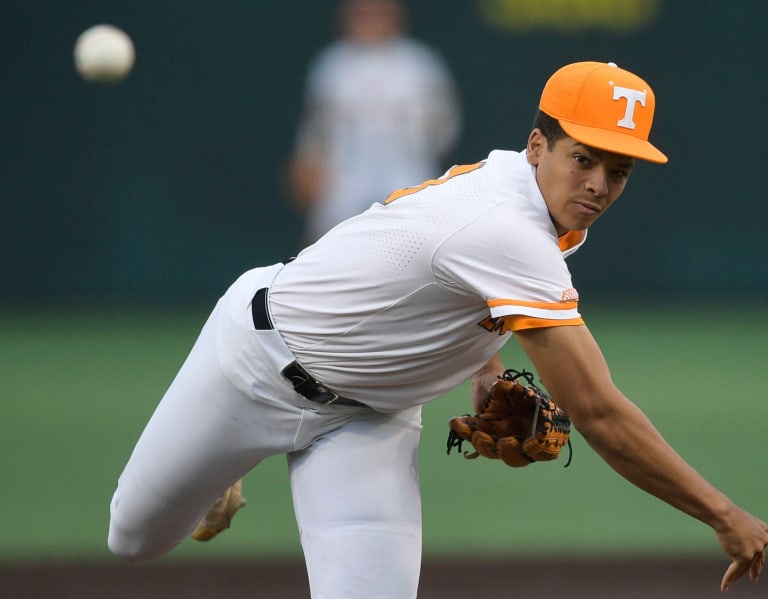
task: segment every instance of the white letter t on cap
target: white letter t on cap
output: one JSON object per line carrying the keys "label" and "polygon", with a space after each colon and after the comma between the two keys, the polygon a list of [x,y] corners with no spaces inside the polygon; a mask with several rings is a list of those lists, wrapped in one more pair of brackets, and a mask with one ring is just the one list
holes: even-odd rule
{"label": "white letter t on cap", "polygon": [[646,92],[617,86],[614,85],[613,100],[617,100],[621,98],[627,99],[627,104],[625,114],[623,118],[617,122],[617,126],[633,129],[635,128],[633,117],[636,105],[639,102],[644,108],[646,101]]}

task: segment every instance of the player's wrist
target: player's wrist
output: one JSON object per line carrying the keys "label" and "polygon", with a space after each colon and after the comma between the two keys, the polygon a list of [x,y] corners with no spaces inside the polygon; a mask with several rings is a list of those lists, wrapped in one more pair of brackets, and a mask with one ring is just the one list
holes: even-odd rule
{"label": "player's wrist", "polygon": [[715,532],[719,534],[733,529],[742,512],[742,510],[726,497],[718,492],[708,509],[706,517],[699,518],[710,526]]}

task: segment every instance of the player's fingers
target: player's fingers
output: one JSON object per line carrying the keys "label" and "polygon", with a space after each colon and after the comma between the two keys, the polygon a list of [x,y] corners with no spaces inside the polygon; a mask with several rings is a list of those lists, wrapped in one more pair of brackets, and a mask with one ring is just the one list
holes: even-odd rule
{"label": "player's fingers", "polygon": [[726,593],[730,584],[742,576],[751,567],[752,563],[751,561],[737,560],[734,559],[727,570],[721,582],[721,590]]}
{"label": "player's fingers", "polygon": [[753,582],[757,582],[765,562],[765,552],[760,552],[755,558],[752,563],[750,570],[750,578]]}

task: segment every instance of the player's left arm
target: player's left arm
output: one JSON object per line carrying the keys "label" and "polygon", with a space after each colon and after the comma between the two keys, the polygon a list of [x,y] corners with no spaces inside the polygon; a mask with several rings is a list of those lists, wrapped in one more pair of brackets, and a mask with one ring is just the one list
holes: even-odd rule
{"label": "player's left arm", "polygon": [[744,511],[708,482],[679,456],[663,438],[650,421],[614,384],[602,353],[587,327],[581,325],[529,329],[517,332],[515,337],[532,362],[543,384],[592,448],[618,473],[640,488],[712,527],[721,545],[733,560],[722,581],[722,590],[748,570],[753,581],[757,578],[765,559],[764,551],[768,540],[768,527],[765,522]]}

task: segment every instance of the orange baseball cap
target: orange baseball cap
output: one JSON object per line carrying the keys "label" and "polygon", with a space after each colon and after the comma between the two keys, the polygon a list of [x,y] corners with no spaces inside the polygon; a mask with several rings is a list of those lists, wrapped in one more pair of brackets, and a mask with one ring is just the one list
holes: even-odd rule
{"label": "orange baseball cap", "polygon": [[612,63],[590,62],[579,62],[562,67],[552,75],[544,87],[539,106],[543,112],[556,119],[567,134],[581,143],[600,149],[658,163],[666,163],[669,158],[648,141],[655,107],[655,97],[651,88],[644,80]]}

